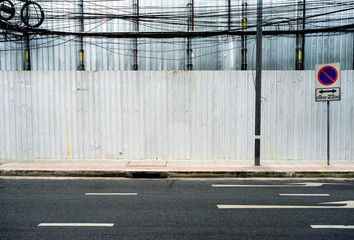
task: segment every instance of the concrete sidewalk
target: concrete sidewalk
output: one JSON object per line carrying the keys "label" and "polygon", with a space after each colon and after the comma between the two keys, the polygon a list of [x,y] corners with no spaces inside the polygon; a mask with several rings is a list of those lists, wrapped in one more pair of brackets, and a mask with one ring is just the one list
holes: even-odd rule
{"label": "concrete sidewalk", "polygon": [[333,160],[329,166],[326,161],[322,160],[311,161],[305,160],[261,160],[261,166],[254,166],[253,160],[139,160],[105,159],[73,159],[69,160],[63,159],[46,159],[24,160],[0,159],[0,176],[57,176],[80,177],[125,177],[148,178],[183,177],[350,177],[354,177],[354,160]]}

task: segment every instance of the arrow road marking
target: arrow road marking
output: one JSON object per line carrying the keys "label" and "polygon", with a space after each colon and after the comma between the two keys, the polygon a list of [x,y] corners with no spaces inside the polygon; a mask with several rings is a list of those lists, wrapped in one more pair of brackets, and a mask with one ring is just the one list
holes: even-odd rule
{"label": "arrow road marking", "polygon": [[306,183],[292,183],[285,185],[230,185],[216,184],[212,184],[212,187],[320,187],[324,185],[325,184],[337,184],[335,183],[322,183],[308,182]]}
{"label": "arrow road marking", "polygon": [[[281,205],[218,205],[216,206],[220,209],[325,209],[334,208],[338,209],[343,208],[354,208],[354,200],[350,200],[346,201],[334,202],[330,202],[318,203],[321,204],[328,204],[325,206],[301,206]],[[342,206],[330,206],[333,204],[342,204]]]}

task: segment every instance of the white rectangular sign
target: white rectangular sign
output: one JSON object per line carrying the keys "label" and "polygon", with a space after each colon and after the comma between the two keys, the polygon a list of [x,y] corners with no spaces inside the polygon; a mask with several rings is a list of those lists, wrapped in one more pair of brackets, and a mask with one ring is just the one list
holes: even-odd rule
{"label": "white rectangular sign", "polygon": [[341,100],[341,97],[340,88],[321,88],[316,88],[316,101],[337,101]]}

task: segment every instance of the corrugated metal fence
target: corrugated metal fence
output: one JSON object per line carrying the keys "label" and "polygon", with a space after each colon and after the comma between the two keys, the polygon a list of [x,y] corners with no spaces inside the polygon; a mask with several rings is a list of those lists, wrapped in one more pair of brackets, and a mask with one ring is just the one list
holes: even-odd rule
{"label": "corrugated metal fence", "polygon": [[[145,159],[253,159],[254,125],[254,71],[248,71],[123,71],[82,72],[68,71],[36,71],[32,72],[0,71],[0,158],[21,158],[25,159],[40,158],[110,158]],[[325,103],[314,102],[314,71],[264,71],[263,76],[262,111],[262,126],[261,159],[326,159],[326,130],[327,108]],[[354,159],[354,71],[342,71],[342,102],[331,102],[331,159]]]}

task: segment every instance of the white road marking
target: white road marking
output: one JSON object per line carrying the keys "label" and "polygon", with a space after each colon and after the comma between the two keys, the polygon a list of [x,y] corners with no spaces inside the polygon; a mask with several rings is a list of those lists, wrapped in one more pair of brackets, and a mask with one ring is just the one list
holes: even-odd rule
{"label": "white road marking", "polygon": [[115,225],[112,223],[41,223],[37,226],[40,227],[112,227]]}
{"label": "white road marking", "polygon": [[305,197],[310,196],[308,197],[315,196],[331,196],[328,194],[278,194],[281,196],[303,196]]}
{"label": "white road marking", "polygon": [[[354,208],[354,200],[349,200],[351,201],[330,202],[326,202],[322,203],[319,204],[327,204],[329,205],[319,206],[301,206],[281,205],[218,205],[216,206],[220,209],[317,209],[342,208]],[[342,204],[342,206],[329,206],[332,204]]]}
{"label": "white road marking", "polygon": [[86,196],[134,196],[138,195],[138,193],[85,193]]}
{"label": "white road marking", "polygon": [[311,225],[311,228],[318,229],[354,229],[354,225]]}
{"label": "white road marking", "polygon": [[212,187],[224,188],[231,187],[287,187],[289,186],[283,185],[230,185],[216,184],[212,184]]}
{"label": "white road marking", "polygon": [[271,187],[269,188],[274,187],[298,187],[300,186],[288,185],[227,185],[217,184],[213,184],[212,187],[226,188],[231,187],[252,187],[256,188]]}
{"label": "white road marking", "polygon": [[276,187],[319,187],[324,185],[325,184],[336,184],[334,183],[318,183],[310,182],[306,182],[304,183],[292,183],[284,185],[236,185],[216,184],[212,184],[212,187],[271,187],[269,188]]}

